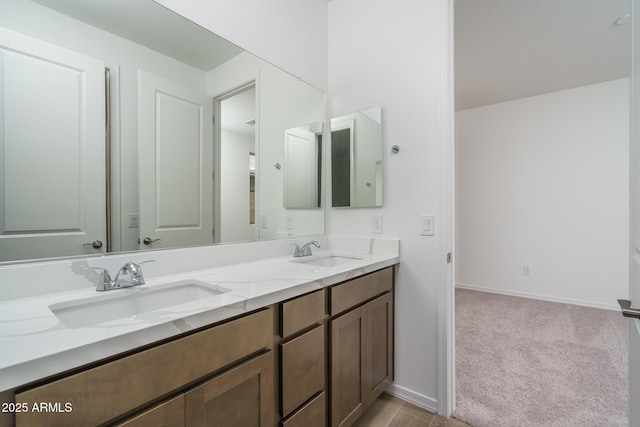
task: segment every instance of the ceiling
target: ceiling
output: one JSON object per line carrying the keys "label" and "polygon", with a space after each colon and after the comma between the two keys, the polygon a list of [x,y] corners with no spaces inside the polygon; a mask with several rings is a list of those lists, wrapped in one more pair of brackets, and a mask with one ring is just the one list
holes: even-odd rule
{"label": "ceiling", "polygon": [[621,78],[630,76],[631,25],[617,25],[616,20],[630,12],[630,0],[455,0],[455,49],[455,109],[462,110]]}
{"label": "ceiling", "polygon": [[[454,38],[455,42],[455,109],[461,110],[627,77],[630,73],[630,56],[631,42],[630,25],[617,25],[616,20],[630,12],[630,0],[455,0]],[[227,41],[185,19],[175,22],[176,15],[152,1],[110,0],[34,0],[42,4],[116,33],[206,71],[213,68],[243,51]],[[141,21],[138,16],[153,16]]]}
{"label": "ceiling", "polygon": [[230,42],[178,15],[153,1],[113,0],[33,0],[36,2],[69,16],[125,38],[164,54],[206,72],[225,62],[244,51]]}

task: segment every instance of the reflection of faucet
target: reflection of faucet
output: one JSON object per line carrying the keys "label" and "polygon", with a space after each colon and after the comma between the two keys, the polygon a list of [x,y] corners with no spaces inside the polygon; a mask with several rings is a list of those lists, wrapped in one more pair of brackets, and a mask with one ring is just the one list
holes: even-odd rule
{"label": "reflection of faucet", "polygon": [[299,247],[296,243],[295,246],[293,257],[299,257],[310,256],[313,254],[312,253],[310,245],[314,245],[318,248],[320,248],[320,244],[316,241],[311,241],[301,246],[303,247]]}
{"label": "reflection of faucet", "polygon": [[[108,269],[97,267],[87,267],[87,269],[92,269],[100,271],[99,277],[96,283],[96,291],[104,291],[141,285],[145,283],[142,270],[139,264],[154,261],[149,259],[138,264],[132,262],[128,262],[121,267],[113,281],[111,278]],[[119,278],[121,275],[129,277]]]}

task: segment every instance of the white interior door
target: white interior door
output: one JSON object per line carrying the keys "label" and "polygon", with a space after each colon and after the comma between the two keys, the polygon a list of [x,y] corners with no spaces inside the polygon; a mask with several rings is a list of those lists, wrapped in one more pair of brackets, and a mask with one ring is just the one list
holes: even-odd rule
{"label": "white interior door", "polygon": [[[631,209],[630,216],[631,220],[630,229],[630,273],[629,298],[636,308],[640,303],[640,7],[632,1],[632,66],[631,89],[631,117],[630,162],[630,203]],[[630,319],[630,345],[629,349],[630,387],[629,393],[630,427],[640,426],[640,319]]]}
{"label": "white interior door", "polygon": [[315,133],[299,128],[293,128],[285,130],[285,159],[284,206],[287,208],[313,208],[318,207],[318,157]]}
{"label": "white interior door", "polygon": [[106,251],[105,148],[105,114],[104,63],[73,51],[0,27],[0,261],[97,253]]}
{"label": "white interior door", "polygon": [[213,154],[212,105],[201,90],[171,81],[141,70],[139,76],[139,227],[141,248],[160,248],[213,243],[212,190]]}

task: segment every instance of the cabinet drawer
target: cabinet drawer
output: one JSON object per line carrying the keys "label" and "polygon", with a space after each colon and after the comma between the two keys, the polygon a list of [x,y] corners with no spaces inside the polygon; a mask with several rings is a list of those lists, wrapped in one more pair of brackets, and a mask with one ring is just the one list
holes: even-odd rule
{"label": "cabinet drawer", "polygon": [[166,395],[262,349],[271,349],[273,345],[273,311],[269,308],[143,351],[29,390],[16,394],[16,402],[26,402],[31,406],[35,402],[69,402],[72,406],[72,411],[65,413],[32,412],[15,414],[17,426],[94,425],[107,422],[122,414],[140,407],[161,396]]}
{"label": "cabinet drawer", "polygon": [[382,270],[359,277],[344,283],[335,286],[330,289],[330,314],[333,315],[340,313],[365,301],[385,292],[392,290],[393,286],[393,267],[389,267]]}
{"label": "cabinet drawer", "polygon": [[281,336],[285,338],[303,329],[312,325],[323,321],[325,314],[325,293],[323,289],[282,303],[282,317]]}
{"label": "cabinet drawer", "polygon": [[281,423],[282,427],[326,427],[326,396],[324,391],[322,393],[302,407],[302,408],[285,421]]}
{"label": "cabinet drawer", "polygon": [[288,342],[281,345],[281,355],[282,361],[281,372],[282,380],[281,413],[284,418],[300,405],[325,388],[325,327],[322,325]]}

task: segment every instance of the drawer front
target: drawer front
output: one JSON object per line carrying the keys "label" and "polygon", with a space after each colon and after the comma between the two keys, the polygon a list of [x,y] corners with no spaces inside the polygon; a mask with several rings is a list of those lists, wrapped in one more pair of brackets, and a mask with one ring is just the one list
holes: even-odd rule
{"label": "drawer front", "polygon": [[164,344],[140,352],[62,379],[16,394],[16,402],[27,402],[30,407],[36,402],[56,402],[69,403],[73,409],[67,413],[33,412],[16,414],[17,426],[95,425],[109,421],[122,414],[140,407],[160,396],[165,395],[249,355],[264,349],[271,349],[273,345],[273,311],[269,308]]}
{"label": "drawer front", "polygon": [[305,405],[298,411],[285,421],[281,423],[282,427],[324,427],[327,425],[326,420],[326,396],[324,391],[321,394]]}
{"label": "drawer front", "polygon": [[322,325],[288,342],[281,345],[281,356],[282,360],[281,373],[282,381],[281,388],[282,392],[281,401],[281,413],[284,418],[295,410],[300,405],[325,388],[325,327]]}
{"label": "drawer front", "polygon": [[305,328],[317,323],[321,323],[325,316],[325,289],[310,293],[286,302],[282,302],[282,321],[281,336],[285,338]]}
{"label": "drawer front", "polygon": [[393,267],[389,267],[384,269],[349,281],[335,286],[330,289],[330,299],[331,315],[338,314],[374,297],[388,291],[392,290],[393,284]]}

